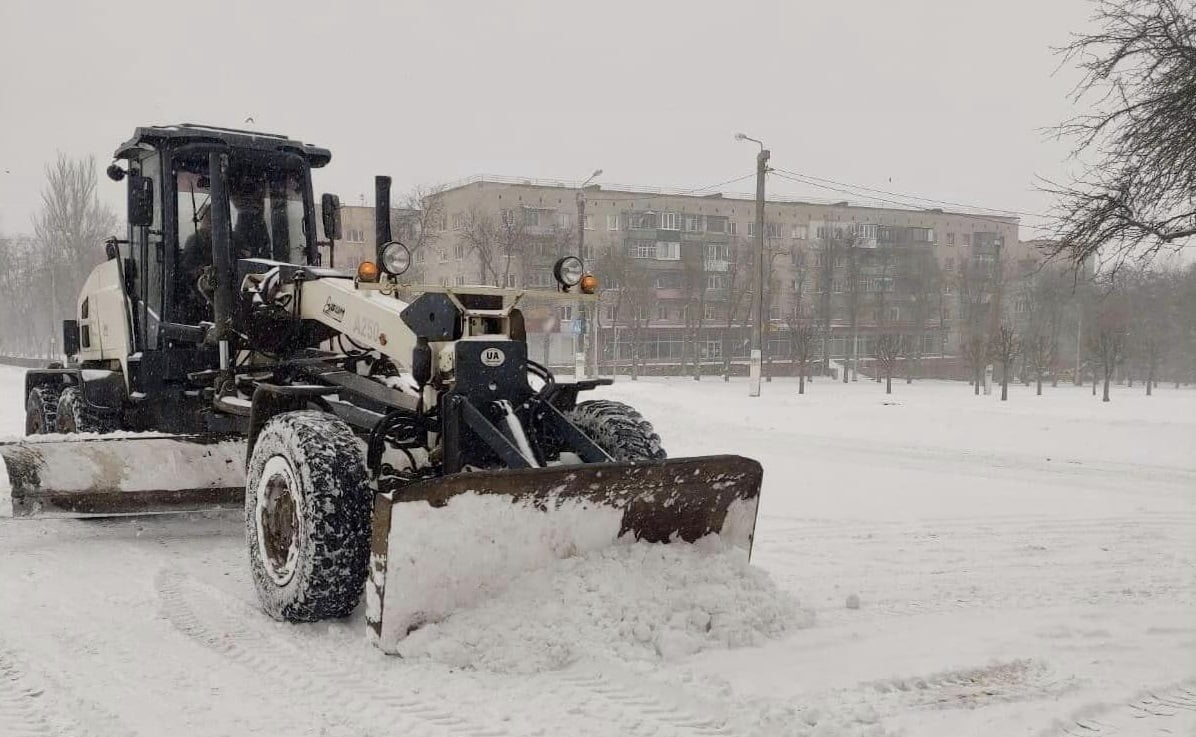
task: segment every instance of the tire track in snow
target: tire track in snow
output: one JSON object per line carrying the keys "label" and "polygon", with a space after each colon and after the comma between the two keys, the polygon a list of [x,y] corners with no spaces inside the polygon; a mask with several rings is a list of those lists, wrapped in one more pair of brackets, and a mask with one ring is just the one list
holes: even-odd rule
{"label": "tire track in snow", "polygon": [[271,679],[287,690],[325,707],[328,711],[344,713],[349,719],[367,729],[385,725],[388,731],[413,735],[479,737],[502,737],[509,733],[504,729],[478,725],[458,716],[438,702],[414,696],[406,696],[380,687],[350,668],[313,658],[311,653],[260,628],[250,627],[250,617],[264,616],[257,612],[241,611],[247,608],[239,602],[215,595],[204,585],[191,580],[176,570],[162,569],[155,578],[162,613],[180,632],[262,677]]}
{"label": "tire track in snow", "polygon": [[1101,704],[1088,707],[1077,712],[1065,721],[1059,722],[1039,733],[1039,737],[1139,737],[1147,735],[1196,735],[1196,680],[1189,680],[1173,686],[1149,691],[1123,704]]}
{"label": "tire track in snow", "polygon": [[[9,649],[0,642],[0,735],[7,737],[96,737],[100,735],[132,735],[123,725],[114,725],[112,717],[99,711],[96,707],[76,699],[69,690],[41,675],[36,675]],[[73,701],[78,709],[63,709],[63,703]],[[101,732],[96,732],[97,723],[106,723],[109,727]],[[70,713],[81,709],[84,713]]]}
{"label": "tire track in snow", "polygon": [[[788,561],[800,561],[802,589],[828,588],[828,584],[842,584],[844,594],[855,589],[869,603],[864,612],[850,615],[913,615],[987,606],[1034,607],[1061,603],[1088,602],[1144,603],[1170,596],[1178,603],[1192,599],[1189,568],[1196,559],[1196,516],[1165,513],[1067,520],[1037,515],[995,519],[981,517],[885,523],[813,521],[760,528],[756,562],[767,569],[794,570]],[[1043,571],[1063,566],[1080,574],[1043,585]],[[862,558],[872,561],[866,569],[858,570],[851,565]],[[832,603],[827,613],[834,618],[843,614]]]}
{"label": "tire track in snow", "polygon": [[1055,679],[1050,669],[1042,663],[1027,659],[1021,659],[974,668],[950,670],[914,677],[882,679],[861,684],[867,700],[875,707],[888,712],[905,708],[947,709],[952,708],[976,708],[996,703],[1004,703],[1050,697],[1069,691],[1078,685],[1074,678]]}
{"label": "tire track in snow", "polygon": [[[601,717],[624,723],[649,721],[668,730],[666,734],[705,737],[730,734],[726,729],[725,720],[699,715],[679,702],[683,700],[697,701],[696,697],[680,698],[677,689],[671,689],[675,693],[668,693],[662,684],[621,672],[613,666],[587,665],[552,674],[544,681],[547,689],[559,689],[562,683],[575,692],[561,695],[578,704],[596,698],[606,705],[601,711]],[[609,709],[613,705],[621,714],[611,715]],[[628,730],[637,734],[640,730]]]}
{"label": "tire track in snow", "polygon": [[17,668],[10,655],[0,649],[0,733],[14,737],[51,737],[61,733],[51,725],[45,713],[44,701],[40,700],[45,690],[29,684],[25,675]]}

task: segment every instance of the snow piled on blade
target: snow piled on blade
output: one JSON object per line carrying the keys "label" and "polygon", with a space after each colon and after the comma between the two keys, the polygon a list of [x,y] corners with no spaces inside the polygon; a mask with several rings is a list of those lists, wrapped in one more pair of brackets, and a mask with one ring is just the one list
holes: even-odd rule
{"label": "snow piled on blade", "polygon": [[423,626],[398,644],[398,653],[404,657],[430,660],[454,667],[505,673],[531,673],[562,668],[581,659],[604,658],[625,661],[672,661],[704,650],[758,645],[812,623],[812,616],[799,608],[796,598],[778,588],[766,573],[749,565],[743,549],[725,547],[713,536],[694,544],[623,543],[558,561],[517,577],[500,593],[470,609],[461,609],[442,622]]}

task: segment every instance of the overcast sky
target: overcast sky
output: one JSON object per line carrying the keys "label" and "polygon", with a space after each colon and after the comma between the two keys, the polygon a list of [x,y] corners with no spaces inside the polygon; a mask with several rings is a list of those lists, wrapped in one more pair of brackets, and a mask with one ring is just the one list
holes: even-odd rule
{"label": "overcast sky", "polygon": [[[753,171],[755,146],[732,140],[738,130],[766,141],[776,167],[855,184],[996,208],[1042,213],[1050,202],[1034,189],[1036,176],[1060,177],[1068,148],[1041,132],[1074,112],[1066,96],[1076,76],[1050,51],[1087,23],[1090,7],[1086,0],[955,0],[724,1],[366,2],[315,0],[210,2],[1,0],[0,16],[0,233],[29,231],[46,163],[58,152],[95,155],[100,169],[137,125],[196,121],[279,132],[332,149],[332,165],[315,174],[315,191],[337,191],[347,203],[371,195],[373,174],[390,173],[398,189],[482,173],[577,180],[600,167],[607,183],[698,188]],[[854,198],[772,178],[770,193],[828,198]],[[114,206],[122,204],[124,187],[102,179],[102,193]],[[751,181],[727,189],[750,191]]]}

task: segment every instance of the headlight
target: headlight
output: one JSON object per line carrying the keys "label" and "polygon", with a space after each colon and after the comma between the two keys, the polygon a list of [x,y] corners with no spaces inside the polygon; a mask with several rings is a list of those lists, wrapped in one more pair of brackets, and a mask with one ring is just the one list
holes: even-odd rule
{"label": "headlight", "polygon": [[411,253],[405,245],[397,241],[391,241],[383,246],[381,253],[381,265],[388,274],[395,276],[403,274],[411,265]]}
{"label": "headlight", "polygon": [[581,259],[575,256],[569,256],[560,259],[555,263],[553,271],[555,279],[563,286],[567,288],[571,288],[577,285],[581,279],[584,273],[584,265]]}

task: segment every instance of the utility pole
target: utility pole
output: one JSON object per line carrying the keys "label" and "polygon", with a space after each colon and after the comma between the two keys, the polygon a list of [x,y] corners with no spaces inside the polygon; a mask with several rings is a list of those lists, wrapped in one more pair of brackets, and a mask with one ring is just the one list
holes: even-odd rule
{"label": "utility pole", "polygon": [[[596,329],[597,305],[588,310],[583,303],[578,305],[579,315],[583,316],[584,333],[574,339],[581,344],[575,346],[575,373],[578,380],[587,373],[586,368],[587,357],[591,352],[591,346],[596,350],[597,337],[595,333]],[[586,203],[584,189],[594,179],[602,174],[602,169],[597,169],[579,186],[576,194],[577,214],[577,257],[584,260],[585,220]],[[593,375],[597,376],[596,351],[594,354]]]}
{"label": "utility pole", "polygon": [[766,269],[764,247],[765,207],[765,180],[770,152],[761,141],[738,132],[735,139],[754,141],[761,147],[756,159],[757,165],[756,212],[755,233],[755,252],[758,269],[755,299],[755,316],[751,339],[751,350],[749,368],[749,397],[759,397],[761,392],[762,356],[766,308],[765,303]]}

